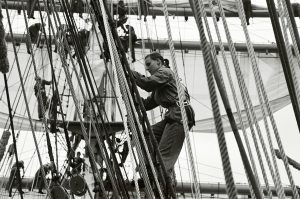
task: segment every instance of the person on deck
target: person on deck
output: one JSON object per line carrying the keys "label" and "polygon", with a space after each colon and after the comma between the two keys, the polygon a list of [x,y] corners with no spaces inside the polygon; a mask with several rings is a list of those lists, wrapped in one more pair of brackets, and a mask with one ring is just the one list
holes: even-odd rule
{"label": "person on deck", "polygon": [[[167,180],[171,182],[171,176],[173,172],[173,168],[182,148],[185,137],[185,135],[179,103],[177,88],[174,74],[172,70],[164,65],[164,59],[158,52],[154,52],[145,57],[145,68],[151,75],[147,77],[135,71],[132,71],[136,84],[142,89],[152,93],[147,99],[142,99],[146,110],[150,110],[160,105],[161,106],[168,109],[163,120],[151,126],[158,144],[159,150],[161,154],[164,165],[168,174]],[[189,96],[187,91],[185,88],[185,93],[186,95],[184,103],[185,108],[188,120],[188,125],[190,129],[194,124],[195,126],[194,112],[189,102]]]}
{"label": "person on deck", "polygon": [[[12,191],[13,185],[15,180],[18,180],[17,171],[17,166],[18,166],[20,170],[22,167],[23,171],[24,174],[24,161],[18,161],[18,164],[17,162],[13,164],[12,168],[11,169],[10,176],[6,186],[6,190],[10,191],[9,192],[9,197],[12,197]],[[19,191],[19,193],[24,193],[21,188]],[[20,176],[21,178],[21,173]]]}
{"label": "person on deck", "polygon": [[[46,94],[45,85],[49,85],[53,82],[44,80],[37,76],[36,81],[34,88],[35,95],[38,101],[38,116],[40,120],[43,118],[42,106],[43,104],[44,110],[46,112],[48,105],[48,98]],[[40,94],[39,92],[40,89]],[[42,101],[42,105],[41,103]]]}
{"label": "person on deck", "polygon": [[72,172],[72,174],[80,174],[82,171],[85,172],[85,162],[83,158],[81,158],[81,153],[79,152],[77,152],[77,156],[76,156],[71,164],[72,169],[73,167]]}
{"label": "person on deck", "polygon": [[37,187],[39,191],[37,192],[44,195],[43,188],[45,188],[45,184],[42,174],[42,170],[43,168],[44,172],[46,176],[52,169],[52,165],[53,164],[49,163],[47,164],[46,164],[39,168],[35,174],[35,176],[33,182],[33,186],[31,187],[35,188]]}

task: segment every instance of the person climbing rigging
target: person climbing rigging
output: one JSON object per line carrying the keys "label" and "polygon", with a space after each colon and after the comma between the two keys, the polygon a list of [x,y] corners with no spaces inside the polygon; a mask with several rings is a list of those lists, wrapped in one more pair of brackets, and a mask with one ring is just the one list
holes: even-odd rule
{"label": "person climbing rigging", "polygon": [[[28,30],[30,38],[32,44],[36,44],[37,48],[39,46],[40,40],[40,33],[42,30],[42,24],[40,23],[36,23],[34,24],[30,26],[29,26]],[[26,41],[27,51],[28,54],[31,54],[30,49],[30,43],[27,39]]]}
{"label": "person climbing rigging", "polygon": [[[163,162],[167,172],[167,180],[171,181],[173,170],[173,168],[182,148],[185,137],[185,134],[182,120],[176,83],[174,73],[170,68],[163,66],[164,59],[158,52],[154,52],[145,56],[145,68],[151,75],[147,77],[137,72],[132,70],[133,76],[137,85],[142,89],[152,94],[147,98],[142,100],[146,110],[151,110],[158,106],[161,106],[167,109],[164,119],[151,127],[158,143],[159,150],[161,154]],[[193,109],[189,102],[189,96],[187,90],[185,90],[185,97],[184,104],[187,116],[189,129],[190,128],[195,125],[195,117]]]}
{"label": "person climbing rigging", "polygon": [[135,31],[133,27],[129,25],[126,25],[126,27],[125,36],[121,37],[120,38],[121,42],[125,52],[128,52],[128,50],[130,46],[130,40],[131,42],[131,49],[130,47],[131,53],[132,63],[134,63],[136,61],[135,56],[135,51],[134,47],[136,40],[137,42],[137,37]]}
{"label": "person climbing rigging", "polygon": [[[48,98],[46,94],[45,85],[49,85],[53,82],[49,81],[47,81],[40,78],[41,77],[36,77],[36,82],[34,88],[35,95],[38,101],[38,116],[40,120],[43,118],[42,106],[43,104],[44,110],[46,112],[48,105]],[[40,89],[40,93],[39,95],[39,91]],[[41,103],[42,101],[42,105]]]}
{"label": "person climbing rigging", "polygon": [[32,188],[38,188],[38,193],[43,194],[44,194],[43,189],[45,188],[45,184],[42,174],[42,168],[44,171],[45,175],[49,174],[49,172],[53,169],[53,165],[50,163],[42,165],[36,172],[35,175],[33,182],[33,184]]}
{"label": "person climbing rigging", "polygon": [[72,172],[72,174],[81,174],[82,171],[85,172],[85,162],[84,158],[81,158],[81,153],[79,152],[77,152],[76,156],[73,160],[71,164],[72,169],[73,167]]}
{"label": "person climbing rigging", "polygon": [[[23,173],[24,176],[24,161],[18,161],[18,164],[17,162],[13,164],[12,168],[11,169],[10,176],[6,186],[6,190],[10,191],[9,192],[9,197],[12,197],[12,191],[13,185],[15,180],[19,180],[16,178],[18,178],[17,173],[17,166],[18,166],[20,170],[22,167]],[[23,188],[19,189],[19,193],[20,193],[24,194],[23,193],[22,189]],[[20,176],[21,178],[21,173]]]}
{"label": "person climbing rigging", "polygon": [[127,9],[125,5],[123,0],[120,0],[117,5],[114,5],[114,14],[118,14],[118,19],[116,23],[117,28],[118,27],[121,27],[125,33],[126,30],[124,26],[125,23],[127,22],[128,18],[126,15],[127,13]]}

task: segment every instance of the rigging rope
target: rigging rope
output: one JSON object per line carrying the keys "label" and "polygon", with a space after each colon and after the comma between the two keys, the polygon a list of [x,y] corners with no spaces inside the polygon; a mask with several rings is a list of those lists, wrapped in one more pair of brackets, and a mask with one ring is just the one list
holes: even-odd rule
{"label": "rigging rope", "polygon": [[[10,122],[10,123],[12,134],[13,141],[14,151],[16,162],[17,173],[18,187],[21,198],[22,199],[23,199],[22,183],[21,180],[19,162],[17,150],[17,146],[15,133],[14,128],[12,112],[10,101],[10,99],[8,87],[8,83],[7,78],[5,72],[4,75],[4,79],[6,90],[7,99],[9,112]],[[8,131],[9,135],[11,134]],[[2,136],[3,138],[3,135]]]}
{"label": "rigging rope", "polygon": [[[201,43],[203,52],[204,63],[205,67],[209,90],[213,111],[214,118],[217,134],[221,155],[224,172],[226,183],[226,188],[229,198],[237,198],[237,192],[234,181],[231,168],[224,132],[222,124],[222,120],[219,108],[217,95],[215,88],[214,77],[218,83],[217,75],[213,76],[216,71],[213,71],[213,66],[217,67],[216,63],[213,63],[211,59],[212,57],[209,45],[206,39],[204,28],[202,21],[201,10],[201,5],[197,2],[190,1],[191,8],[193,9],[200,36]],[[221,93],[222,86],[217,85],[219,86],[219,90]],[[225,100],[223,102],[227,110],[228,108],[225,104]]]}
{"label": "rigging rope", "polygon": [[[239,64],[233,42],[230,34],[228,28],[223,9],[222,5],[219,0],[218,2],[220,13],[222,17],[223,26],[224,26],[232,57],[235,69],[242,95],[245,110],[248,110],[247,107],[250,109],[250,113],[246,111],[248,119],[252,125],[253,121],[254,122],[259,136],[262,147],[264,151],[267,162],[272,175],[272,178],[276,186],[278,193],[279,191],[280,198],[284,198],[284,195],[282,187],[278,182],[277,177],[274,173],[273,167],[272,167],[266,147],[266,146],[263,139],[260,128],[257,122],[256,116],[254,112],[252,102],[246,87],[245,84],[242,73],[240,69]],[[269,196],[272,197],[272,195],[268,182],[261,156],[257,142],[257,139],[254,133],[254,130],[251,124],[250,126],[251,132],[253,137],[259,160],[266,185],[268,188]]]}
{"label": "rigging rope", "polygon": [[[116,70],[116,74],[118,74],[119,83],[121,88],[122,95],[125,102],[127,108],[127,112],[129,116],[129,121],[133,135],[134,139],[136,140],[135,144],[138,149],[140,148],[140,144],[138,141],[138,137],[137,132],[133,118],[134,114],[136,118],[136,112],[134,108],[135,107],[130,104],[133,104],[132,99],[130,95],[127,95],[131,92],[128,92],[129,90],[128,86],[126,82],[124,82],[125,78],[125,75],[121,68],[121,63],[120,65],[119,57],[116,53],[116,48],[113,43],[111,38],[112,36],[108,26],[107,17],[104,7],[103,2],[100,2],[101,10],[102,12],[104,25],[109,46],[110,54],[116,56],[111,56],[113,68]],[[146,189],[147,187],[147,195],[152,198],[154,197],[153,190],[149,190],[148,188],[150,188],[151,187],[146,169],[146,166],[143,158],[140,159],[142,166],[142,172],[144,179]],[[149,161],[153,173],[155,173],[154,167],[151,161],[150,161]],[[148,150],[145,146],[147,156],[149,160],[150,160],[150,155]],[[145,139],[143,138],[143,134],[141,134],[143,142],[142,142],[146,147]],[[138,154],[142,157],[142,150],[137,150]],[[156,175],[154,174],[155,179],[157,186],[158,188],[159,184],[156,178]],[[138,125],[140,133],[141,131],[142,133],[141,127],[142,126]],[[161,197],[162,198],[164,198],[160,190],[161,189],[159,189]],[[132,108],[133,110],[130,109]]]}
{"label": "rigging rope", "polygon": [[[6,12],[8,20],[9,28],[12,41],[13,45],[13,48],[16,59],[17,67],[20,80],[22,87],[23,94],[28,116],[31,129],[34,140],[35,146],[37,150],[39,162],[41,167],[43,165],[42,162],[41,155],[39,151],[33,125],[29,107],[25,90],[23,79],[21,72],[20,65],[17,54],[14,37],[13,34],[12,27],[9,14],[8,11],[7,4],[7,0],[4,0],[4,1],[6,8]],[[45,177],[45,173],[43,169],[42,170],[42,174],[46,188],[48,193],[50,193],[49,189],[48,188],[48,184]],[[52,197],[50,196],[49,196],[50,198]]]}
{"label": "rigging rope", "polygon": [[[261,188],[255,163],[252,153],[249,141],[245,127],[241,114],[241,112],[237,98],[237,96],[235,90],[230,72],[229,67],[225,53],[224,47],[219,30],[217,23],[216,15],[211,1],[209,1],[209,4],[214,24],[215,29],[217,34],[218,40],[222,55],[226,70],[227,75],[230,85],[231,90],[237,110],[239,121],[241,125],[245,141],[252,166],[254,172],[254,176],[256,181],[257,182],[261,197],[264,195]],[[250,187],[251,194],[253,198],[255,197],[253,188],[251,183],[249,183]],[[206,25],[208,28],[207,19],[206,21]],[[211,45],[214,48],[213,42]],[[223,73],[219,72],[220,76]],[[248,176],[247,174],[247,179],[250,180]],[[212,39],[210,39],[211,41],[212,42]]]}

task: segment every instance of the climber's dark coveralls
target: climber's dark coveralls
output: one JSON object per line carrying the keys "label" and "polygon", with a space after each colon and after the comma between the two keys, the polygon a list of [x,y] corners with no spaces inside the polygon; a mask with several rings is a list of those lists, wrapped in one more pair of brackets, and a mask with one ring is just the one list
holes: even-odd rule
{"label": "climber's dark coveralls", "polygon": [[79,157],[75,157],[72,164],[71,165],[72,169],[73,167],[72,172],[74,174],[80,174],[82,170],[84,173],[85,171],[85,162],[83,158]]}
{"label": "climber's dark coveralls", "polygon": [[[161,154],[163,162],[168,173],[171,174],[173,170],[173,168],[182,148],[185,137],[184,127],[183,126],[180,108],[178,104],[178,96],[176,84],[174,75],[173,71],[169,68],[162,66],[154,74],[149,77],[145,77],[145,76],[135,71],[132,71],[137,84],[142,89],[152,93],[149,97],[143,100],[144,105],[146,110],[150,110],[160,105],[165,108],[168,109],[163,120],[153,125],[152,128],[154,134],[159,144],[159,150]],[[189,128],[195,125],[194,116],[194,112],[189,102],[187,97],[185,101],[185,108],[187,115]]]}
{"label": "climber's dark coveralls", "polygon": [[[10,197],[11,196],[13,184],[15,179],[16,181],[17,179],[17,164],[15,163],[14,163],[11,169],[10,176],[8,182],[6,186],[6,190],[10,191],[9,192]],[[18,165],[19,169],[21,169],[22,167],[24,173],[24,162],[22,161],[18,161]]]}
{"label": "climber's dark coveralls", "polygon": [[252,17],[252,9],[251,0],[243,0],[243,3],[244,11],[246,19],[247,25],[250,25],[250,21],[249,23],[250,17]]}
{"label": "climber's dark coveralls", "polygon": [[[46,93],[45,89],[45,85],[50,85],[51,83],[51,81],[41,80],[43,79],[38,78],[34,87],[35,96],[37,97],[38,103],[38,113],[39,119],[41,119],[43,118],[42,107],[41,102],[42,101],[45,111],[46,111],[48,106]],[[40,87],[40,96],[38,90]],[[41,97],[41,101],[40,98],[39,97]]]}
{"label": "climber's dark coveralls", "polygon": [[40,169],[44,169],[45,175],[46,175],[50,172],[51,166],[50,168],[49,164],[46,164],[44,165],[38,169],[36,173],[35,174],[34,180],[33,183],[33,188],[37,188],[39,189],[39,193],[42,193],[43,188],[45,188],[45,185],[44,180],[42,174],[42,170]]}

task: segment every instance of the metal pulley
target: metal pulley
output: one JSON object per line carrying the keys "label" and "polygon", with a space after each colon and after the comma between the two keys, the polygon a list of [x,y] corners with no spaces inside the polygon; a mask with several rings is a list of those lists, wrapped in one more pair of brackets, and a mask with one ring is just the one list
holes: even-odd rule
{"label": "metal pulley", "polygon": [[81,196],[85,195],[85,194],[87,190],[86,182],[85,181],[82,175],[77,174],[77,175],[72,176],[70,180],[70,189],[71,193],[72,193],[77,196]]}

